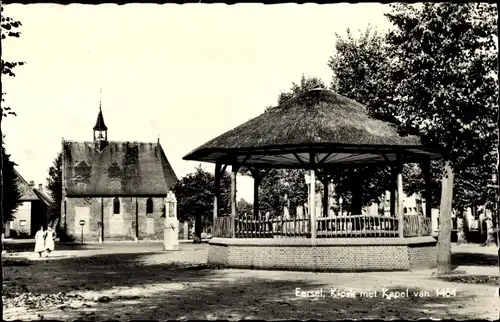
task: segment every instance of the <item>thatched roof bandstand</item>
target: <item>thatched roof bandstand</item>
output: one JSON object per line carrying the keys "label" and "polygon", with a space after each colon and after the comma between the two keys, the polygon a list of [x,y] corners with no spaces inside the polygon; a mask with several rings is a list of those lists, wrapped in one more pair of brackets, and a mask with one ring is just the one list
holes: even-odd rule
{"label": "thatched roof bandstand", "polygon": [[[185,156],[183,160],[192,160],[216,163],[216,194],[214,204],[214,220],[215,226],[223,224],[221,220],[216,220],[219,216],[220,182],[221,172],[231,165],[231,213],[229,226],[231,230],[229,237],[233,239],[230,243],[234,244],[238,239],[236,217],[236,173],[240,167],[245,166],[251,170],[255,180],[254,195],[254,221],[261,231],[260,237],[267,238],[271,235],[263,233],[268,225],[258,215],[258,186],[266,170],[272,168],[298,168],[310,170],[310,191],[315,191],[316,175],[321,172],[320,180],[326,183],[329,179],[328,172],[339,167],[354,167],[367,164],[384,163],[393,165],[395,182],[394,190],[398,193],[391,194],[391,212],[397,222],[394,226],[397,230],[394,235],[404,239],[403,215],[402,166],[405,162],[420,163],[426,166],[430,160],[441,158],[440,154],[434,149],[424,146],[418,137],[400,134],[394,125],[371,116],[365,106],[329,90],[317,89],[297,95],[284,104],[273,108],[241,125],[211,140]],[[314,213],[315,193],[310,193],[307,239],[314,244],[320,230],[318,226],[326,227],[325,222]],[[324,184],[323,217],[328,217],[328,184]],[[426,215],[430,216],[430,203],[426,202]],[[215,238],[210,242],[214,245],[222,240]],[[366,231],[367,225],[357,223]],[[429,198],[429,188],[425,198]],[[382,227],[379,220],[377,227]]]}

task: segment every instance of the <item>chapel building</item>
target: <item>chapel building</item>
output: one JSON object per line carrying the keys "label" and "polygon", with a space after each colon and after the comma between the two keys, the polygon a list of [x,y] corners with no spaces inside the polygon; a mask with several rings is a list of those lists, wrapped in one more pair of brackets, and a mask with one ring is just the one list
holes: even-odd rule
{"label": "chapel building", "polygon": [[93,129],[93,141],[81,142],[62,140],[62,185],[61,228],[68,237],[79,241],[83,237],[84,242],[103,242],[117,240],[161,240],[163,236],[166,198],[178,179],[159,142],[108,141],[108,129],[105,124],[102,111],[100,106],[96,123]]}

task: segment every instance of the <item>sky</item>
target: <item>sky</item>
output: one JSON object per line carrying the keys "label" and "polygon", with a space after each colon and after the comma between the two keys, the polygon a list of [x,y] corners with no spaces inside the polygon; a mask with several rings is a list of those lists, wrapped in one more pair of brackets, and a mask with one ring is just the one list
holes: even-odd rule
{"label": "sky", "polygon": [[[391,26],[383,14],[390,10],[389,5],[373,3],[351,4],[345,3],[326,5],[308,4],[304,5],[290,4],[269,5],[257,4],[191,4],[177,5],[171,4],[83,5],[79,4],[63,5],[54,4],[4,5],[4,14],[22,22],[21,37],[2,41],[2,59],[27,62],[25,66],[17,68],[15,78],[2,77],[2,91],[7,93],[6,100],[18,116],[5,118],[1,125],[6,137],[6,148],[21,175],[27,180],[46,185],[48,170],[61,148],[61,140],[91,141],[100,103],[108,130],[108,140],[155,142],[159,140],[178,177],[191,173],[201,163],[181,160],[183,156],[213,138],[264,112],[266,106],[275,105],[280,92],[287,90],[304,75],[319,77],[328,85],[333,75],[326,63],[334,52],[336,33],[344,37],[347,27],[355,34],[371,25],[383,33]],[[238,197],[251,201],[253,179],[238,177]],[[203,163],[205,170],[213,172],[213,164]]]}

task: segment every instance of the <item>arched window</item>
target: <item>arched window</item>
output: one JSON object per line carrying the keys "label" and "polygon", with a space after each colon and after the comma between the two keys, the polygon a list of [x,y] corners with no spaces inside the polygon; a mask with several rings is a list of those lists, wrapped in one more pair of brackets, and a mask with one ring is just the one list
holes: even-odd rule
{"label": "arched window", "polygon": [[118,197],[115,197],[113,201],[113,213],[116,214],[120,214],[120,202]]}
{"label": "arched window", "polygon": [[146,213],[148,214],[152,214],[153,212],[153,201],[151,197],[149,197],[146,202]]}

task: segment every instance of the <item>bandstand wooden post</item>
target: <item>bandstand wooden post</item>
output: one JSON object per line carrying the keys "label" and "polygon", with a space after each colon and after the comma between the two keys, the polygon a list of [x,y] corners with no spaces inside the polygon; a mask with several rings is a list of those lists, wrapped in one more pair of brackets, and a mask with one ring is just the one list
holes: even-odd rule
{"label": "bandstand wooden post", "polygon": [[310,153],[310,162],[311,166],[310,173],[310,196],[309,205],[310,223],[310,227],[311,239],[316,239],[316,215],[315,211],[316,207],[315,203],[316,199],[316,178],[315,161],[315,157],[314,153]]}
{"label": "bandstand wooden post", "polygon": [[321,177],[320,178],[321,181],[323,185],[323,217],[328,217],[329,207],[329,187],[330,177],[327,172],[323,172]]}
{"label": "bandstand wooden post", "polygon": [[402,155],[398,152],[396,158],[396,163],[397,187],[397,192],[396,196],[397,202],[396,214],[399,222],[399,237],[404,239],[404,210],[403,201],[404,197],[403,188],[402,174],[403,164]]}
{"label": "bandstand wooden post", "polygon": [[390,213],[391,217],[395,218],[396,216],[396,204],[397,184],[397,175],[396,171],[397,167],[393,165],[391,168],[390,177],[391,175],[390,194]]}
{"label": "bandstand wooden post", "polygon": [[[329,183],[331,178],[329,174],[327,173],[325,169],[322,170],[322,171],[318,173],[318,177],[323,186],[322,206],[322,216],[324,217],[328,217],[329,207]],[[322,220],[320,229],[323,230],[325,229],[325,222],[323,221]]]}
{"label": "bandstand wooden post", "polygon": [[219,213],[220,195],[220,183],[221,175],[222,165],[220,162],[216,162],[215,169],[215,189],[214,198],[213,219],[213,225],[215,226]]}
{"label": "bandstand wooden post", "polygon": [[235,223],[237,208],[237,192],[236,188],[237,180],[237,174],[239,167],[236,163],[232,165],[231,174],[231,194],[230,198],[231,206],[231,221],[233,224],[231,225],[232,229],[232,238],[235,238]]}
{"label": "bandstand wooden post", "polygon": [[253,214],[255,219],[257,219],[259,216],[259,187],[261,180],[260,176],[257,173],[254,177],[254,187],[253,206]]}

